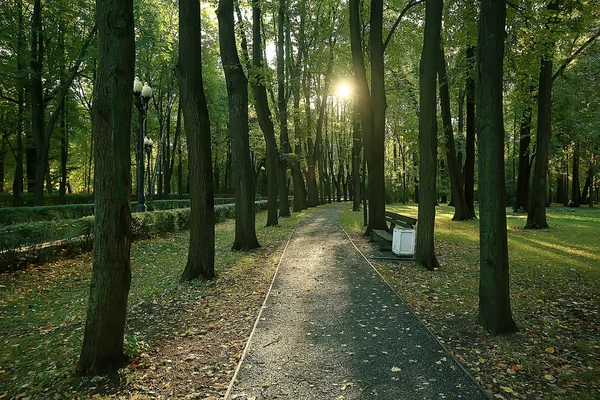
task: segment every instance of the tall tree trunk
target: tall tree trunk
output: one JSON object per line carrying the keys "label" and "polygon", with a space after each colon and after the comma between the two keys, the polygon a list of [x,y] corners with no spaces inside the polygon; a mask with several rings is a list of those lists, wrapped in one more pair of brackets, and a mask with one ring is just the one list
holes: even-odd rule
{"label": "tall tree trunk", "polygon": [[516,326],[512,318],[509,291],[509,270],[505,199],[505,172],[503,146],[504,138],[502,91],[506,6],[504,0],[482,0],[479,24],[479,42],[477,52],[477,92],[479,163],[480,242],[479,323],[494,335],[514,331]]}
{"label": "tall tree trunk", "polygon": [[181,120],[182,112],[181,101],[180,97],[179,100],[177,116],[175,132],[173,143],[173,151],[169,161],[169,165],[166,172],[165,181],[165,191],[168,195],[172,193],[171,186],[171,182],[174,169],[175,166],[176,152],[179,146],[180,137],[181,129]]}
{"label": "tall tree trunk", "polygon": [[385,217],[385,112],[387,107],[385,95],[384,49],[382,36],[383,26],[383,0],[371,0],[370,32],[371,68],[371,98],[373,124],[368,149],[369,154],[368,158],[369,188],[369,222],[368,229],[387,229]]}
{"label": "tall tree trunk", "polygon": [[580,166],[579,143],[576,143],[574,148],[573,157],[572,183],[571,202],[569,205],[572,207],[580,207],[580,199],[581,195],[580,190],[580,176],[579,172]]}
{"label": "tall tree trunk", "polygon": [[[385,94],[383,70],[382,15],[382,1],[376,0],[371,1],[371,31],[370,42],[372,54],[372,77],[373,95],[372,99],[369,89],[362,45],[361,33],[360,2],[356,0],[349,0],[351,47],[355,79],[356,93],[361,124],[364,152],[368,167],[368,197],[369,217],[367,223],[366,235],[370,233],[372,229],[388,229],[385,220],[385,187],[382,174],[384,162],[383,157],[383,143],[381,139],[385,129]],[[375,101],[381,109],[374,111]]]}
{"label": "tall tree trunk", "polygon": [[353,136],[352,153],[352,169],[353,207],[352,211],[360,211],[361,203],[361,187],[360,174],[361,158],[362,140],[360,126],[360,122],[356,102],[354,102],[352,118],[352,132]]}
{"label": "tall tree trunk", "polygon": [[[297,56],[301,59],[298,62],[294,80],[293,95],[294,99],[293,108],[294,109],[293,116],[295,142],[294,151],[296,158],[292,164],[292,170],[294,186],[294,193],[293,212],[301,212],[305,205],[303,186],[303,178],[301,168],[301,161],[303,154],[302,147],[303,135],[300,118],[300,72],[301,74],[302,52]],[[302,20],[300,29],[303,30],[303,22]]]}
{"label": "tall tree trunk", "polygon": [[135,46],[133,11],[133,0],[96,0],[96,18],[99,34],[99,66],[95,86],[95,99],[93,105],[93,123],[96,167],[94,181],[95,215],[93,265],[90,293],[82,349],[77,368],[79,374],[97,374],[103,371],[115,370],[124,362],[123,341],[128,295],[131,277],[130,258],[131,232],[131,213],[128,195],[128,184],[130,172],[130,150],[132,99],[132,83],[134,78]]}
{"label": "tall tree trunk", "polygon": [[7,145],[6,140],[2,139],[0,139],[0,192],[4,192],[5,174],[6,149]]}
{"label": "tall tree trunk", "polygon": [[286,0],[279,0],[278,16],[277,25],[278,29],[276,59],[277,57],[277,72],[278,94],[277,99],[280,133],[280,148],[281,154],[285,156],[280,158],[278,167],[279,179],[279,213],[280,217],[289,217],[291,214],[289,204],[287,182],[287,173],[288,163],[285,155],[292,153],[289,141],[288,122],[286,87],[285,60],[286,56],[284,52],[285,37],[284,34],[284,26],[286,19],[286,11],[288,8]]}
{"label": "tall tree trunk", "polygon": [[[523,111],[521,119],[519,149],[519,159],[517,185],[515,198],[515,202],[513,206],[513,211],[518,212],[527,210],[529,198],[529,184],[531,172],[530,153],[531,132],[532,112],[532,103],[529,102]],[[531,86],[530,89],[530,93],[533,93],[535,87]]]}
{"label": "tall tree trunk", "polygon": [[439,56],[440,35],[443,5],[442,0],[426,0],[426,12],[424,42],[420,65],[420,101],[419,124],[419,201],[418,214],[419,226],[417,231],[415,259],[417,263],[430,270],[439,267],[434,248],[434,236],[436,192],[437,137],[436,96],[436,79]]}
{"label": "tall tree trunk", "polygon": [[586,203],[586,199],[588,198],[588,194],[592,197],[593,188],[592,184],[593,172],[592,164],[590,162],[590,167],[586,175],[586,179],[584,184],[584,188],[580,197],[580,203]]}
{"label": "tall tree trunk", "polygon": [[[59,202],[64,205],[66,201],[65,197],[67,188],[67,179],[68,143],[67,108],[65,104],[63,104],[60,120],[60,127],[61,155],[60,159],[61,165],[61,176],[59,190]],[[61,81],[64,84],[66,69],[64,34],[64,26],[61,20],[59,38],[60,55]],[[67,96],[61,100],[65,103],[67,100]]]}
{"label": "tall tree trunk", "polygon": [[[533,187],[525,229],[540,229],[549,227],[546,218],[546,205],[548,168],[549,148],[551,136],[552,83],[554,44],[553,39],[549,38],[547,43],[550,51],[542,56],[541,62],[539,84],[537,136],[536,145],[536,152],[533,179]],[[558,11],[558,0],[551,0],[547,6],[547,10],[553,15]],[[550,37],[550,20],[545,26]]]}
{"label": "tall tree trunk", "polygon": [[248,81],[244,73],[237,51],[234,29],[234,7],[233,0],[220,0],[217,12],[219,24],[219,37],[221,57],[226,79],[229,105],[229,122],[231,137],[231,151],[235,200],[235,235],[232,249],[247,251],[261,246],[256,238],[253,170],[250,158],[249,131],[248,118]]}
{"label": "tall tree trunk", "polygon": [[35,161],[35,175],[33,184],[34,200],[35,205],[43,205],[43,191],[47,160],[47,153],[45,158],[43,152],[44,140],[44,125],[45,104],[43,96],[42,75],[43,65],[44,43],[41,10],[41,0],[34,0],[32,21],[31,44],[31,59],[30,63],[31,71],[31,126],[35,149],[36,158]]}
{"label": "tall tree trunk", "polygon": [[23,141],[24,127],[25,97],[26,75],[24,69],[25,67],[23,59],[25,52],[25,42],[23,16],[23,4],[22,0],[17,1],[18,11],[17,54],[17,72],[19,77],[18,82],[18,98],[17,121],[17,147],[15,155],[15,169],[13,183],[12,187],[13,191],[13,206],[22,206],[21,194],[23,193]]}
{"label": "tall tree trunk", "polygon": [[446,72],[446,64],[444,50],[440,47],[439,54],[438,74],[439,80],[440,103],[445,141],[446,154],[450,181],[452,200],[455,210],[452,220],[459,221],[473,219],[476,215],[470,214],[464,195],[461,170],[457,158],[452,125],[452,121],[450,105],[450,97]]}
{"label": "tall tree trunk", "polygon": [[214,195],[212,177],[211,134],[209,117],[202,76],[202,61],[200,49],[201,37],[200,2],[196,0],[180,0],[179,11],[179,58],[177,69],[184,122],[188,147],[188,163],[191,213],[190,228],[190,241],[187,264],[181,276],[181,281],[188,281],[196,279],[211,279],[215,277],[214,263],[215,257],[215,232]]}
{"label": "tall tree trunk", "polygon": [[260,72],[264,67],[262,44],[261,24],[262,20],[260,5],[256,2],[252,3],[253,25],[253,37],[252,58],[253,66],[259,75],[253,77],[252,82],[256,111],[261,129],[265,138],[267,155],[266,160],[267,183],[268,189],[268,213],[266,226],[274,226],[278,225],[278,219],[277,212],[278,206],[277,202],[278,192],[278,162],[279,156],[275,136],[274,128],[268,101],[267,93],[264,84],[264,80],[260,76]]}
{"label": "tall tree trunk", "polygon": [[177,180],[178,194],[180,198],[184,192],[183,179],[183,173],[182,152],[182,145],[183,147],[182,141],[179,142],[178,151],[178,171]]}
{"label": "tall tree trunk", "polygon": [[[588,203],[590,208],[593,207],[594,202],[593,198],[594,176],[594,172],[595,156],[592,152],[591,156],[589,173],[590,179],[590,194]],[[596,201],[598,198],[598,188],[596,188]]]}
{"label": "tall tree trunk", "polygon": [[468,70],[466,84],[466,147],[465,151],[464,180],[465,201],[471,215],[475,215],[474,206],[474,192],[475,170],[475,105],[475,81],[474,77],[475,55],[475,47],[469,46],[466,51]]}

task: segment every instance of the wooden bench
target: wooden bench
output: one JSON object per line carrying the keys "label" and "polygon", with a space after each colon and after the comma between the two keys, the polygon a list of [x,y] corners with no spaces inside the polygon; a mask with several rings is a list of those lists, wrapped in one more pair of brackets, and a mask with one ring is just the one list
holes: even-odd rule
{"label": "wooden bench", "polygon": [[392,246],[393,231],[395,227],[399,227],[413,229],[417,222],[417,219],[392,212],[386,210],[385,215],[386,222],[390,222],[390,227],[389,230],[372,229],[370,236],[370,242],[378,242],[380,246],[380,250],[391,250]]}

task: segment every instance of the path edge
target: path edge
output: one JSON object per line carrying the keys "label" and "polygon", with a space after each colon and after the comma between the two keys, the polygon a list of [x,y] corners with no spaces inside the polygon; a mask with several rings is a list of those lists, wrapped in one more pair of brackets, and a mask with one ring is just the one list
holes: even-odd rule
{"label": "path edge", "polygon": [[267,302],[272,290],[274,282],[276,278],[284,257],[286,251],[296,230],[298,224],[296,224],[293,229],[289,236],[285,246],[282,252],[280,257],[271,282],[268,290],[262,305],[260,309],[245,347],[229,385],[226,393],[223,399],[228,400],[229,399],[238,375],[249,348],[250,344]]}
{"label": "path edge", "polygon": [[398,298],[417,319],[421,324],[431,335],[438,344],[446,351],[469,378],[486,396],[490,400],[494,399],[490,393],[478,382],[475,379],[467,369],[462,364],[448,349],[438,338],[437,336],[423,321],[399,294],[383,276],[371,262],[356,245],[348,233],[344,228],[341,223],[338,224],[347,237],[350,242],[359,253],[371,267],[380,277]]}

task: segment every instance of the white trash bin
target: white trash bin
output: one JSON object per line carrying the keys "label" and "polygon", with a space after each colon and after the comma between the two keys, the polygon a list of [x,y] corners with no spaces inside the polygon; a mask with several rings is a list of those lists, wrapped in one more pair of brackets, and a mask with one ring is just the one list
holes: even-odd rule
{"label": "white trash bin", "polygon": [[399,256],[414,256],[416,232],[414,229],[394,228],[393,232],[392,247],[392,252]]}

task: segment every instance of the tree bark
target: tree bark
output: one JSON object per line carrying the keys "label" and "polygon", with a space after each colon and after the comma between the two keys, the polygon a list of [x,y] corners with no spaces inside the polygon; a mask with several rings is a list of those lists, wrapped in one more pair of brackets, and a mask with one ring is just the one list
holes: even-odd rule
{"label": "tree bark", "polygon": [[371,64],[371,77],[372,115],[373,121],[372,134],[368,148],[369,154],[368,160],[369,184],[369,224],[367,230],[376,229],[387,229],[385,217],[385,114],[387,107],[385,93],[384,48],[382,35],[383,27],[383,0],[371,0],[370,34]]}
{"label": "tree bark", "polygon": [[[66,201],[65,197],[67,186],[68,174],[67,170],[68,154],[68,142],[67,109],[66,104],[63,104],[61,108],[62,109],[60,119],[60,138],[61,144],[60,148],[61,150],[60,154],[61,168],[61,176],[59,190],[59,202],[64,205]],[[66,68],[64,34],[64,27],[61,20],[59,36],[60,62],[61,72],[60,70],[61,81],[64,85]],[[61,101],[66,103],[68,95],[66,96]]]}
{"label": "tree bark", "polygon": [[[46,168],[47,156],[43,157],[44,134],[45,118],[45,104],[43,96],[42,76],[44,45],[42,20],[41,11],[41,0],[34,0],[31,30],[31,59],[30,63],[31,73],[31,123],[32,135],[35,148],[35,172],[33,184],[34,201],[35,205],[43,205],[43,190]],[[28,167],[28,179],[30,173]]]}
{"label": "tree bark", "polygon": [[569,203],[569,206],[574,207],[580,207],[580,199],[581,195],[580,190],[580,176],[579,172],[580,166],[579,143],[576,143],[574,149],[573,155],[572,186],[571,203]]}
{"label": "tree bark", "polygon": [[[537,136],[536,145],[536,152],[533,179],[533,187],[525,229],[541,229],[549,227],[546,218],[546,203],[549,149],[551,137],[552,81],[552,77],[553,63],[552,59],[554,51],[552,50],[548,53],[543,55],[541,61],[539,84]],[[553,0],[547,5],[547,9],[552,12],[557,12],[558,8],[558,0]],[[552,49],[554,49],[554,42],[550,37],[548,45]],[[546,30],[550,31],[549,22],[546,25]]]}
{"label": "tree bark", "polygon": [[22,0],[17,0],[18,12],[18,16],[17,21],[18,25],[17,40],[17,72],[19,77],[18,82],[17,134],[17,147],[15,157],[15,169],[13,183],[12,187],[13,191],[13,206],[21,206],[22,202],[21,195],[24,189],[23,184],[23,140],[22,140],[24,132],[25,92],[26,81],[23,60],[25,49],[24,37],[23,4]]}
{"label": "tree bark", "polygon": [[248,114],[248,81],[241,65],[236,45],[234,29],[234,7],[233,0],[220,0],[217,14],[219,25],[219,38],[221,55],[227,86],[229,106],[229,122],[231,141],[232,170],[235,201],[235,235],[232,250],[242,250],[246,251],[260,247],[256,234],[255,223],[254,184],[253,169],[250,158]]}
{"label": "tree bark", "polygon": [[362,140],[360,127],[360,123],[356,101],[355,101],[353,106],[352,123],[353,144],[352,147],[352,187],[353,193],[352,197],[353,205],[352,211],[360,211],[361,205],[361,187],[360,172],[361,160]]}
{"label": "tree bark", "polygon": [[480,215],[480,273],[479,296],[479,323],[494,335],[511,332],[516,329],[511,312],[509,290],[509,271],[505,200],[505,173],[503,148],[504,134],[502,91],[506,6],[504,0],[482,0],[479,24],[479,42],[477,50],[477,101],[478,119],[477,124],[479,151],[479,193]]}
{"label": "tree bark", "polygon": [[278,168],[279,178],[279,217],[287,217],[291,216],[288,197],[287,176],[287,172],[288,164],[286,156],[292,152],[289,140],[287,102],[286,89],[285,58],[284,47],[285,41],[284,28],[287,6],[286,0],[279,0],[277,25],[278,29],[276,59],[277,57],[277,80],[278,86],[277,101],[280,132],[280,148],[281,154],[285,157],[280,157]]}
{"label": "tree bark", "polygon": [[268,211],[267,221],[266,226],[278,226],[278,218],[277,214],[278,206],[277,200],[278,194],[278,162],[279,156],[275,136],[274,127],[263,77],[261,72],[264,67],[262,44],[261,23],[262,19],[260,6],[257,1],[252,4],[253,24],[253,35],[252,58],[253,66],[256,71],[256,76],[253,76],[251,81],[254,95],[256,111],[261,129],[265,138],[267,155],[266,160]]}
{"label": "tree bark", "polygon": [[462,221],[475,218],[475,215],[470,213],[464,195],[461,170],[457,158],[453,132],[450,102],[450,97],[446,72],[446,64],[444,50],[440,47],[439,54],[438,74],[439,80],[440,106],[442,117],[447,161],[451,188],[452,200],[455,210],[452,220],[457,221]]}
{"label": "tree bark", "polygon": [[179,58],[177,69],[184,122],[188,147],[188,163],[191,213],[190,228],[190,243],[187,264],[181,276],[181,282],[199,279],[212,279],[216,276],[214,268],[215,242],[214,192],[212,176],[211,134],[209,117],[202,76],[202,61],[200,49],[201,38],[200,3],[196,0],[180,0],[179,11]]}
{"label": "tree bark", "polygon": [[[528,206],[529,196],[529,185],[531,172],[530,153],[531,132],[532,112],[532,104],[528,103],[523,111],[521,120],[520,131],[518,172],[517,185],[515,198],[515,202],[513,206],[513,211],[517,212],[526,211]],[[532,94],[534,90],[533,86],[529,89]]]}
{"label": "tree bark", "polygon": [[95,85],[95,99],[93,105],[93,123],[95,154],[94,198],[95,203],[94,246],[91,286],[82,349],[77,368],[79,374],[90,375],[117,369],[125,359],[123,352],[123,339],[128,295],[131,277],[130,258],[131,232],[131,214],[128,193],[128,184],[130,172],[130,150],[132,99],[132,87],[135,59],[135,44],[133,10],[133,0],[96,0],[96,19],[99,32],[99,67]]}
{"label": "tree bark", "polygon": [[434,248],[434,236],[436,192],[437,138],[436,93],[436,79],[439,56],[440,35],[443,5],[442,0],[426,0],[425,30],[422,54],[420,64],[420,101],[419,124],[419,196],[418,219],[419,223],[416,240],[416,251],[415,258],[417,263],[429,270],[439,267]]}
{"label": "tree bark", "polygon": [[[165,170],[165,193],[168,195],[172,193],[171,184],[172,177],[175,165],[176,153],[176,149],[178,148],[179,144],[181,128],[181,115],[182,113],[180,99],[179,101],[177,115],[175,132],[173,141],[172,152],[167,159],[167,164]],[[170,143],[166,145],[170,147]]]}
{"label": "tree bark", "polygon": [[296,70],[294,75],[293,88],[293,95],[294,99],[293,108],[293,117],[295,141],[294,152],[296,156],[296,160],[292,164],[292,170],[294,185],[294,195],[293,212],[299,212],[306,207],[306,200],[304,190],[304,181],[301,168],[301,160],[303,156],[302,142],[305,136],[301,125],[300,116],[300,97],[301,73],[304,77],[306,73],[302,68],[304,60],[305,36],[306,2],[303,0],[299,2],[300,12],[300,19],[298,53],[296,63]]}
{"label": "tree bark", "polygon": [[466,85],[466,138],[465,161],[464,169],[463,173],[464,177],[464,184],[465,200],[471,214],[475,216],[474,205],[474,192],[475,170],[475,81],[474,76],[475,54],[475,47],[469,46],[466,51],[468,69]]}

